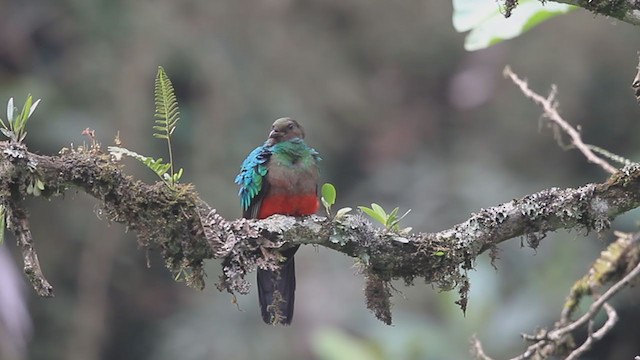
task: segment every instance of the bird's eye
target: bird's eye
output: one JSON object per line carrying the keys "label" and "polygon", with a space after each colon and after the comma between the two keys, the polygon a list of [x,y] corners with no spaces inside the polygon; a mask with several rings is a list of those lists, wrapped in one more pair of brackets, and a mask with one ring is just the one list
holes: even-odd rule
{"label": "bird's eye", "polygon": [[291,123],[288,125],[288,129],[291,130],[295,129],[294,128],[294,124],[292,123]]}

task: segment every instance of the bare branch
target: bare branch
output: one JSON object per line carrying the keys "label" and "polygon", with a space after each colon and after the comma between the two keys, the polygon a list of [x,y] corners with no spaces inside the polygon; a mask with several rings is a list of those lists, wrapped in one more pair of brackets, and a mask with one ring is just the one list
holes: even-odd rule
{"label": "bare branch", "polygon": [[[599,340],[611,330],[614,326],[618,320],[618,316],[615,310],[612,306],[605,302],[603,305],[608,318],[604,325],[599,329],[595,332],[589,331],[589,335],[583,344],[568,355],[565,360],[574,360],[579,359],[580,356],[590,349],[594,342]],[[590,320],[592,322],[594,321]]]}
{"label": "bare branch", "polygon": [[[594,342],[598,341],[613,328],[618,319],[615,309],[608,303],[617,293],[640,275],[640,233],[631,235],[617,232],[618,239],[607,247],[589,270],[587,274],[573,285],[560,317],[552,330],[541,329],[534,335],[522,335],[525,340],[533,342],[524,352],[511,360],[538,359],[545,359],[555,355],[567,355],[566,359],[576,359],[590,349]],[[603,150],[583,143],[579,132],[570,125],[559,115],[555,99],[557,87],[553,86],[549,96],[545,98],[529,89],[527,83],[506,67],[503,74],[508,77],[520,88],[524,95],[543,107],[545,116],[554,124],[568,134],[574,146],[580,150],[588,160],[599,165],[606,171],[614,174],[608,183],[620,175],[618,170],[592,152],[591,148],[614,159],[622,159]],[[580,301],[586,295],[597,297],[586,312],[575,321],[570,320]],[[572,333],[586,325],[589,334],[582,344],[576,347]],[[594,319],[603,306],[607,315],[607,320],[597,331],[593,331]],[[474,354],[480,352],[484,356],[480,342],[474,337],[472,341]],[[609,282],[615,283],[601,296],[595,296],[598,292],[598,288]],[[625,174],[629,169],[639,165],[626,161],[622,161],[627,166],[622,170]],[[637,91],[640,85],[637,74],[632,86]],[[554,136],[558,137],[555,131]]]}
{"label": "bare branch", "polygon": [[482,344],[475,334],[471,337],[471,355],[472,355],[474,359],[481,360],[492,360],[494,359],[485,354]]}
{"label": "bare branch", "polygon": [[619,281],[612,286],[590,306],[589,310],[578,319],[572,323],[549,333],[549,339],[556,339],[567,333],[575,331],[578,328],[584,325],[589,321],[595,318],[595,317],[599,312],[602,307],[606,305],[608,301],[640,274],[640,262],[636,267]]}
{"label": "bare branch", "polygon": [[[590,349],[593,343],[601,339],[613,328],[618,319],[616,311],[608,302],[620,291],[640,275],[640,260],[638,256],[640,249],[638,241],[640,237],[640,233],[631,238],[620,238],[617,242],[626,242],[627,246],[621,248],[612,266],[616,268],[618,274],[630,266],[634,268],[616,282],[601,296],[591,304],[588,311],[575,321],[569,323],[564,310],[560,321],[556,322],[553,329],[549,331],[541,329],[534,335],[522,334],[525,340],[533,342],[524,353],[510,360],[522,360],[529,359],[535,356],[536,359],[545,359],[553,355],[568,354],[566,359],[576,359]],[[573,333],[584,325],[588,325],[588,336],[580,346],[575,347]],[[595,333],[592,328],[595,317],[603,307],[608,317],[606,321]],[[611,274],[597,274],[596,277],[600,276],[613,281]],[[603,253],[596,263],[601,259],[608,256],[607,251],[603,251]],[[577,304],[565,305],[565,311],[568,306],[576,308]],[[599,282],[592,284],[593,288],[603,284]],[[600,266],[594,264],[593,269]],[[588,274],[585,279],[590,279]]]}
{"label": "bare branch", "polygon": [[582,140],[579,132],[566,121],[562,118],[557,109],[557,103],[555,99],[556,90],[554,85],[549,96],[546,98],[529,89],[527,82],[521,79],[507,66],[504,70],[504,75],[512,80],[518,86],[525,96],[529,98],[544,109],[545,117],[558,126],[569,135],[572,145],[582,152],[588,161],[598,165],[610,174],[614,174],[617,170],[616,168],[603,159],[597,156]]}

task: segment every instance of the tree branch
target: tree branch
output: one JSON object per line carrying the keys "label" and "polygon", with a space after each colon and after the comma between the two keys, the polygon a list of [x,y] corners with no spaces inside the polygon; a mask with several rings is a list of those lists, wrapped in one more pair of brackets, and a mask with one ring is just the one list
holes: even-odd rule
{"label": "tree branch", "polygon": [[[511,360],[538,359],[546,359],[554,355],[567,355],[566,359],[576,359],[591,348],[594,342],[599,340],[614,327],[618,319],[615,309],[606,302],[640,275],[640,232],[633,235],[617,232],[618,239],[609,245],[594,263],[587,274],[573,285],[567,298],[559,320],[555,324],[552,330],[541,329],[534,335],[522,334],[524,339],[533,343],[526,351]],[[604,150],[584,144],[578,131],[562,118],[558,112],[555,97],[556,90],[554,86],[549,96],[545,98],[529,89],[526,81],[521,79],[507,66],[504,71],[504,75],[512,80],[526,96],[544,109],[545,115],[551,122],[569,135],[573,146],[579,149],[588,160],[602,167],[605,171],[614,174],[609,181],[620,175],[615,168],[592,152],[592,148],[628,165],[621,171],[625,172],[638,165]],[[578,308],[579,303],[585,295],[591,295],[596,299],[587,312],[573,322],[570,318]],[[481,342],[474,336],[471,342],[471,353],[478,359],[486,360],[491,359],[483,352]],[[588,323],[588,336],[581,345],[576,348],[573,332],[586,325]],[[593,331],[594,319],[603,306],[607,315],[607,321],[597,331]],[[616,282],[601,296],[597,296],[600,288],[609,282]],[[640,75],[636,75],[631,87],[638,93]],[[555,136],[559,141],[559,135],[556,131]]]}
{"label": "tree branch", "polygon": [[22,249],[23,261],[24,265],[23,269],[28,279],[39,296],[48,297],[53,297],[53,288],[44,276],[41,270],[37,254],[35,250],[27,216],[23,209],[15,207],[11,207],[6,215],[9,217],[9,225],[13,230],[17,239],[18,243]]}
{"label": "tree branch", "polygon": [[[48,197],[60,194],[72,187],[84,191],[99,201],[106,219],[125,225],[127,229],[135,231],[142,247],[160,249],[169,270],[184,277],[188,284],[197,288],[204,287],[203,261],[214,258],[223,259],[223,269],[218,288],[233,293],[247,293],[250,287],[244,276],[258,267],[273,268],[277,263],[277,257],[264,257],[262,251],[299,244],[312,244],[324,246],[358,259],[372,289],[393,279],[403,279],[410,284],[417,276],[446,290],[457,288],[461,294],[460,305],[465,310],[468,287],[467,272],[478,255],[511,238],[522,236],[530,247],[536,247],[548,231],[570,228],[601,231],[608,228],[612,218],[640,205],[640,167],[632,165],[615,174],[605,183],[565,189],[552,188],[474,213],[467,221],[436,233],[416,233],[405,236],[375,228],[362,215],[347,215],[335,220],[314,216],[299,219],[283,216],[274,216],[265,220],[225,220],[200,198],[191,185],[179,184],[174,192],[162,184],[147,185],[122,174],[120,165],[96,147],[65,150],[58,156],[44,156],[31,153],[21,144],[1,142],[0,147],[0,191],[5,205],[17,204],[28,195],[28,185],[38,178],[46,185],[40,196]],[[370,291],[381,298],[367,298],[370,308],[386,322],[390,322],[388,291]],[[38,270],[32,283],[40,295],[48,283]],[[25,252],[25,263],[33,264],[36,254]],[[21,223],[12,220],[10,226],[15,229]]]}
{"label": "tree branch", "polygon": [[[540,330],[534,335],[523,334],[524,339],[533,342],[524,353],[511,360],[519,360],[528,359],[534,356],[540,359],[545,359],[553,355],[567,354],[566,359],[576,359],[582,354],[590,349],[594,342],[599,340],[611,330],[618,320],[617,312],[608,302],[619,292],[626,287],[640,275],[640,233],[630,237],[625,234],[618,234],[623,236],[609,246],[596,261],[585,277],[577,282],[572,289],[560,319],[550,331],[544,329]],[[615,283],[592,303],[587,311],[575,321],[571,321],[570,315],[576,309],[582,295],[592,295],[607,282],[615,282]],[[580,346],[576,347],[573,332],[588,324],[588,336]],[[597,331],[593,332],[593,324],[595,318],[603,307],[607,315],[607,320]]]}
{"label": "tree branch", "polygon": [[[640,25],[640,3],[636,0],[549,0],[554,2],[572,5],[582,8],[598,15],[602,15],[614,18],[633,25]],[[505,17],[509,17],[519,4],[517,0],[504,0],[503,5]],[[539,0],[543,5],[547,0]]]}
{"label": "tree branch", "polygon": [[634,25],[640,25],[640,2],[633,0],[549,0],[551,1],[573,5],[583,8],[595,14],[612,17],[627,23]]}

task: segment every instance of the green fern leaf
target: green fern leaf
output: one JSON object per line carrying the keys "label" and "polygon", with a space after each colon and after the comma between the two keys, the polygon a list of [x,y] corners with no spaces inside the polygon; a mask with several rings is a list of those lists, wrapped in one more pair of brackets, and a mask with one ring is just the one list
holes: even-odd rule
{"label": "green fern leaf", "polygon": [[180,118],[180,115],[177,100],[173,86],[164,69],[159,65],[155,83],[155,123],[154,130],[159,131],[159,133],[155,133],[154,136],[157,134],[169,137],[173,132]]}
{"label": "green fern leaf", "polygon": [[171,137],[180,118],[178,104],[174,89],[170,79],[163,68],[159,65],[157,75],[155,81],[155,113],[154,115],[155,121],[153,137],[166,140],[168,148],[169,160],[168,176],[161,175],[164,181],[168,181],[170,188],[176,181],[177,177],[175,177],[172,148],[171,143]]}
{"label": "green fern leaf", "polygon": [[145,165],[155,173],[162,179],[164,180],[165,175],[170,170],[171,164],[167,163],[163,163],[163,158],[154,159],[154,158],[141,155],[135,152],[122,147],[110,146],[108,149],[109,153],[113,156],[118,160],[124,156],[128,156],[133,158],[141,162]]}

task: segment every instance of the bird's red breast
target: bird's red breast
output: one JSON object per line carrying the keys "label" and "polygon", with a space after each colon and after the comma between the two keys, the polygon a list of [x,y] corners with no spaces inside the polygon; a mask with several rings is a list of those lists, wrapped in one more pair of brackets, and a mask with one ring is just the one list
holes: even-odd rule
{"label": "bird's red breast", "polygon": [[315,214],[319,207],[318,195],[314,194],[294,195],[278,194],[270,195],[266,195],[262,200],[261,206],[257,216],[259,219],[263,219],[275,214],[279,214],[293,216],[302,216]]}

